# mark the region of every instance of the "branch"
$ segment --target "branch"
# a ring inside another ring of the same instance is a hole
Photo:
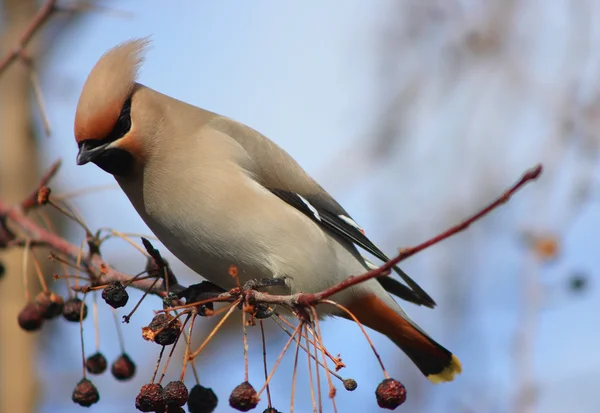
[[[0,241],[0,245],[15,246],[22,244],[19,239],[3,239],[9,237],[15,238],[14,233],[8,224],[22,232],[32,246],[45,246],[76,263],[80,253],[80,248],[57,235],[46,230],[26,215],[26,212],[38,205],[38,192],[46,186],[59,169],[60,162],[56,161],[42,179],[37,189],[18,206],[11,206],[0,200],[0,233],[3,237]],[[132,276],[118,271],[113,268],[97,254],[93,254],[81,262],[87,267],[89,273],[93,275],[97,284],[107,284],[114,281],[127,282],[132,280]],[[144,279],[132,282],[132,286],[150,293],[166,297],[166,292],[160,287],[151,287],[153,279]]]
[[[257,302],[272,304],[281,304],[293,307],[306,307],[313,306],[339,292],[350,287],[385,274],[389,274],[389,270],[402,261],[456,234],[465,230],[472,224],[500,206],[508,202],[513,195],[527,183],[536,179],[541,175],[543,168],[539,164],[524,173],[522,178],[497,199],[467,219],[432,238],[416,246],[400,250],[397,256],[391,259],[381,266],[365,273],[359,276],[350,276],[342,282],[318,293],[301,293],[290,296],[278,296],[256,291],[249,292],[251,298]]]
[[[542,166],[538,165],[525,173],[520,180],[494,201],[467,219],[432,238],[416,246],[400,250],[396,256],[377,268],[358,276],[350,276],[342,282],[317,293],[301,293],[290,295],[275,295],[250,289],[236,288],[224,293],[210,293],[202,303],[215,302],[234,302],[242,296],[250,303],[259,304],[277,304],[297,309],[311,307],[350,287],[379,276],[389,274],[389,270],[402,261],[466,229],[475,222],[510,200],[513,195],[527,183],[538,178],[542,171]],[[6,229],[8,234],[13,234],[6,222],[11,223],[24,233],[30,245],[46,246],[75,262],[80,255],[80,247],[72,244],[57,235],[45,230],[24,214],[36,205],[39,192],[55,174],[60,163],[55,163],[42,180],[38,189],[19,206],[11,207],[0,201],[0,224]],[[97,253],[92,253],[82,261],[96,285],[107,284],[116,281],[123,283],[131,282],[132,276],[115,270]],[[162,286],[157,287],[153,279],[148,278],[134,281],[131,285],[139,289],[164,297],[168,295]],[[0,240],[0,245],[14,246],[20,244],[14,240]],[[155,256],[160,257],[160,253],[152,248]],[[200,305],[198,302],[184,306]]]
[[[24,56],[24,50],[33,37],[39,30],[49,19],[53,13],[57,10],[56,7],[57,0],[47,0],[41,7],[31,21],[20,38],[16,46],[0,60],[0,77],[6,69],[15,61],[23,56]]]

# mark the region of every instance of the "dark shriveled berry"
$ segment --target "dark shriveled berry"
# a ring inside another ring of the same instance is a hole
[[[272,407],[269,407],[262,412],[264,413],[282,413],[276,409]]]
[[[344,380],[343,383],[344,386],[347,391],[352,391],[356,390],[357,386],[357,382],[353,379],[349,378]]]
[[[215,393],[211,388],[207,388],[198,384],[193,386],[190,392],[188,402],[188,409],[190,413],[212,413],[216,408],[218,404],[218,399]]]
[[[37,331],[42,327],[43,323],[43,319],[38,307],[36,303],[30,302],[22,309],[18,316],[18,322],[21,328],[26,331]]]
[[[94,374],[102,374],[106,370],[107,366],[107,361],[102,353],[97,352],[86,359],[86,368],[89,373]]]
[[[80,316],[82,305],[83,307],[83,319],[87,318],[87,305],[81,300],[77,298],[73,298],[66,301],[64,305],[63,312],[63,317],[67,320],[73,322],[80,322]]]
[[[256,407],[259,401],[256,390],[253,387],[249,382],[246,381],[235,387],[230,396],[229,401],[230,406],[237,410],[245,412],[250,410]]]
[[[170,405],[166,407],[168,408],[167,409],[165,413],[186,413],[185,409],[182,408],[182,407],[174,405]]]
[[[153,383],[144,385],[136,398],[135,405],[137,409],[143,412],[162,412],[166,409],[165,396],[164,390],[160,384]]]
[[[162,313],[154,317],[149,326],[142,328],[142,335],[144,339],[151,341],[163,346],[171,345],[176,341],[180,334],[181,323],[178,318],[177,320],[166,314]]]
[[[72,396],[72,401],[84,407],[88,407],[93,404],[98,402],[100,397],[97,389],[92,382],[86,379],[82,379],[77,385],[74,390]]]
[[[136,370],[136,366],[129,356],[125,353],[122,353],[113,363],[111,367],[111,373],[117,380],[121,381],[125,381],[131,379],[135,374]]]
[[[403,384],[396,380],[390,378],[382,381],[378,386],[376,390],[376,396],[378,405],[382,408],[393,410],[405,402],[406,398],[406,390]]]
[[[183,406],[187,403],[189,395],[188,390],[184,383],[181,381],[172,381],[165,386],[165,398],[167,405],[172,405]]]
[[[108,305],[116,309],[117,308],[123,307],[127,304],[129,297],[127,292],[125,288],[119,281],[114,281],[104,288],[102,293],[102,297]]]
[[[62,297],[52,292],[40,292],[36,297],[35,301],[38,306],[40,313],[44,319],[51,319],[59,316],[63,313],[64,305],[64,301]]]

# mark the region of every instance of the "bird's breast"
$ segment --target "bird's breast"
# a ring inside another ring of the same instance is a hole
[[[237,266],[241,284],[250,279],[278,277],[285,276],[290,278],[288,285],[291,291],[317,291],[327,287],[338,278],[339,260],[332,251],[331,239],[311,220],[254,182],[243,182],[234,185],[235,176],[222,179],[191,180],[182,176],[169,180],[168,184],[159,179],[149,180],[135,187],[126,183],[120,183],[135,208],[150,229],[165,246],[170,251],[187,266],[208,280],[226,289],[235,287],[236,283],[228,273],[231,265]]]

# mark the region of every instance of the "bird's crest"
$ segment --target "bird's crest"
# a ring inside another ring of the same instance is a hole
[[[77,142],[92,139],[103,139],[108,135],[115,125],[118,119],[125,101],[129,98],[134,88],[139,68],[143,60],[144,51],[151,41],[147,38],[141,38],[128,41],[119,45],[105,53],[94,66],[85,83],[80,96],[76,112],[74,133]]]

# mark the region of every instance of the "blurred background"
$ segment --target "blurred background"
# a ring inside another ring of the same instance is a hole
[[[76,2],[57,2],[67,10],[53,15],[30,46],[52,135],[46,136],[29,69],[17,62],[0,76],[0,198],[16,203],[32,190],[44,169],[60,157],[64,164],[52,187],[56,194],[100,187],[71,199],[91,228],[110,227],[125,232],[150,233],[109,176],[94,166],[77,167],[72,127],[78,96],[89,71],[104,51],[132,37],[153,36],[139,81],[163,93],[247,123],[280,144],[338,199],[386,253],[424,241],[490,202],[534,164],[544,163],[543,178],[519,192],[512,201],[461,234],[406,261],[403,266],[439,303],[435,310],[404,306],[414,319],[462,360],[464,373],[450,384],[432,386],[393,344],[376,333],[371,335],[392,376],[406,384],[409,398],[398,412],[600,412],[597,384],[600,295],[596,285],[600,256],[597,250],[600,209],[598,199],[598,134],[600,107],[600,0],[377,0],[216,2],[204,1],[152,1]],[[70,401],[73,388],[82,375],[78,324],[49,322],[39,334],[21,332],[15,318],[24,304],[21,275],[22,252],[0,253],[7,270],[0,284],[0,412],[76,412],[82,409]],[[340,374],[357,379],[359,388],[351,394],[337,383],[339,412],[377,412],[374,390],[384,376],[357,327],[344,320],[328,320],[322,325],[330,353],[340,353],[347,366]],[[140,327],[148,323],[161,302],[154,298],[145,300],[129,325],[123,325],[126,349],[139,367],[134,381],[117,384],[109,373],[92,378],[102,396],[91,412],[135,412],[134,397],[151,376],[159,347],[140,338]],[[199,380],[221,398],[217,412],[228,412],[229,391],[244,379],[240,318],[236,317],[198,359]],[[2,0],[0,11],[1,57],[13,48],[41,3],[33,0]],[[107,242],[102,255],[118,269],[134,274],[142,270],[146,259],[123,241]],[[112,312],[99,303],[99,348],[111,362],[120,352]],[[289,411],[292,351],[277,374],[271,390],[275,408]],[[260,332],[250,329],[251,382],[257,387],[263,383]],[[295,411],[311,411],[306,369],[300,368]],[[271,366],[287,338],[276,326],[267,330]],[[75,245],[85,239],[82,231],[62,219],[55,223]],[[183,283],[195,283],[199,279],[162,248]],[[86,355],[96,351],[92,316],[84,322]],[[200,320],[195,331],[197,344],[215,320]],[[177,377],[180,366],[174,359],[166,381]],[[141,294],[133,292],[127,311]]]

